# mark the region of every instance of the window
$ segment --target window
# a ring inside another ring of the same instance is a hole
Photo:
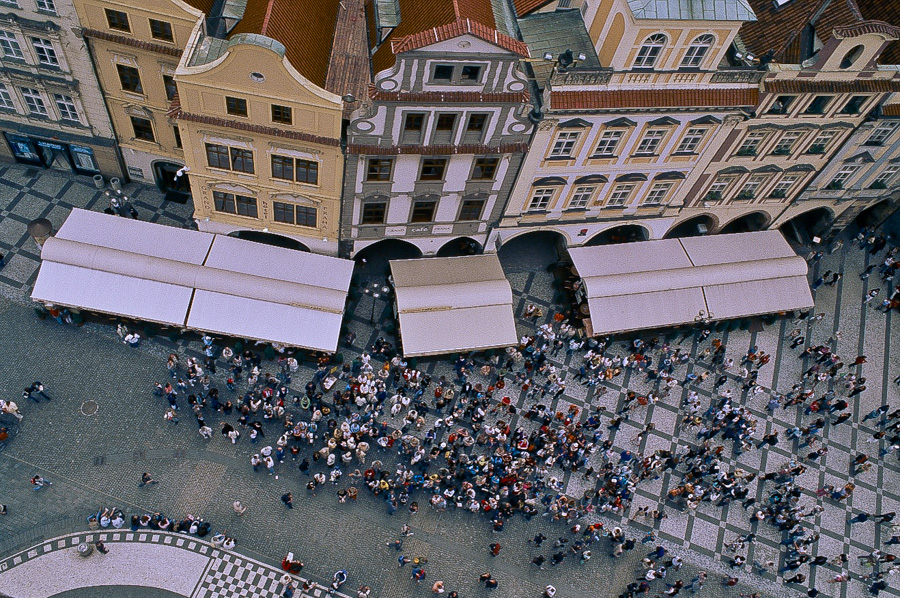
[[[584,208],[588,206],[596,190],[596,186],[577,186],[574,191],[567,207],[571,209],[580,208]]]
[[[667,37],[662,34],[654,34],[647,38],[643,43],[638,52],[633,65],[634,68],[652,68],[662,49],[665,45],[667,41]]]
[[[777,97],[775,101],[769,109],[767,113],[770,114],[787,114],[790,106],[796,98],[796,96],[783,95]]]
[[[133,67],[120,64],[116,64],[117,69],[121,85],[123,90],[139,94],[143,94],[143,91],[140,76],[138,69]]]
[[[309,206],[296,206],[296,224],[300,226],[313,227],[313,228],[317,227],[317,208]]]
[[[6,31],[0,31],[0,49],[2,49],[4,57],[22,59],[24,58],[23,53],[17,39],[14,34]]]
[[[783,134],[773,149],[772,153],[776,155],[789,155],[798,139],[802,138],[802,132],[790,131]]]
[[[155,138],[151,121],[147,119],[133,116],[130,117],[135,139],[151,142],[155,142]]]
[[[452,65],[439,64],[434,67],[433,81],[438,82],[451,82],[453,77],[453,71],[454,69]]]
[[[413,202],[412,213],[411,212],[410,222],[415,223],[431,222],[434,220],[434,216],[437,204],[437,200],[419,200]]]
[[[258,217],[256,198],[217,191],[213,191],[215,210],[221,212],[251,217],[255,218]]]
[[[657,154],[660,145],[667,132],[665,129],[652,129],[647,131],[637,147],[635,154]]]
[[[832,96],[816,96],[803,113],[806,114],[820,115],[824,113],[828,105],[834,97]]]
[[[900,165],[896,164],[891,164],[875,178],[870,187],[874,189],[883,189],[888,187],[891,182],[891,180],[900,169]]]
[[[543,211],[547,209],[554,195],[554,190],[551,188],[539,188],[534,190],[530,199],[527,209],[529,211]]]
[[[463,221],[471,221],[480,219],[485,205],[485,200],[477,199],[471,199],[467,200],[463,200],[460,211],[458,220]]]
[[[472,141],[481,142],[487,123],[488,116],[484,114],[473,114],[469,116],[466,126],[464,140],[470,142]]]
[[[120,11],[109,9],[105,9],[106,16],[109,28],[112,29],[127,32],[131,32],[127,13]]]
[[[227,146],[206,143],[206,150],[208,166],[213,168],[230,169],[229,152]]]
[[[900,126],[900,122],[884,122],[876,127],[866,141],[865,145],[881,146],[889,136]]]
[[[698,147],[706,133],[706,129],[700,128],[689,128],[683,138],[676,151],[676,153],[695,153]]]
[[[175,142],[174,148],[182,149],[183,145],[182,141],[179,127],[176,125],[173,126],[173,131]]]
[[[231,155],[232,169],[234,171],[242,172],[252,174],[254,173],[254,161],[253,152],[249,150],[237,148],[231,148],[230,151]]]
[[[620,184],[615,186],[606,203],[606,206],[621,206],[626,204],[630,197],[635,187],[635,184]]]
[[[835,175],[829,183],[826,188],[831,189],[843,189],[846,185],[847,180],[859,169],[859,165],[854,165],[852,164],[843,166]]]
[[[317,208],[308,206],[294,206],[296,205],[275,201],[273,204],[274,221],[292,224],[296,224],[302,226],[313,227],[317,227]]]
[[[718,176],[710,186],[704,199],[704,201],[717,201],[721,199],[736,178],[732,176]]]
[[[368,202],[363,205],[362,211],[361,224],[383,224],[385,220],[387,204],[384,202]]]
[[[604,131],[600,136],[595,151],[595,156],[615,156],[618,145],[623,137],[624,133],[623,131],[613,130]]]
[[[663,203],[668,193],[672,187],[672,183],[658,183],[653,185],[653,186],[643,201],[643,205],[658,205]]]
[[[755,156],[761,143],[765,140],[768,134],[761,132],[752,132],[747,135],[743,143],[737,151],[737,156]]]
[[[70,96],[62,94],[54,94],[54,99],[61,119],[78,122],[80,121],[76,106],[73,100]]]
[[[53,0],[36,0],[36,5],[39,10],[45,11],[53,13],[56,13],[56,8]]]
[[[466,82],[478,82],[480,78],[482,67],[473,65],[467,65],[462,67],[461,74],[461,81]]]
[[[393,159],[379,158],[368,158],[366,180],[369,181],[389,181],[391,178]]]
[[[291,181],[294,180],[294,158],[277,155],[272,155],[272,177],[274,178]]]
[[[32,88],[22,87],[22,94],[29,112],[32,114],[42,116],[47,116],[48,112],[45,103],[38,90]]]
[[[737,199],[751,199],[755,198],[758,189],[766,179],[766,177],[762,175],[752,175],[743,185],[737,195]]]
[[[714,43],[715,39],[712,35],[706,34],[698,37],[690,44],[681,64],[682,67],[698,67],[702,62],[709,49]]]
[[[50,66],[59,66],[59,61],[55,50],[51,41],[42,38],[32,37],[31,41],[37,57],[40,64]]]
[[[248,116],[247,103],[245,99],[226,96],[226,112],[230,115],[245,117]]]
[[[173,76],[167,75],[162,76],[163,80],[167,99],[169,101],[175,100],[174,99],[177,94],[177,87]]]
[[[868,96],[853,96],[845,105],[841,110],[841,114],[848,114],[852,115],[859,114],[861,106],[868,100]]]
[[[479,180],[493,180],[495,177],[497,168],[499,164],[499,158],[493,157],[481,157],[475,159],[472,177],[472,179]]]
[[[857,45],[845,54],[839,66],[840,69],[846,69],[853,65],[853,64],[862,54],[865,49],[863,45]]]
[[[301,159],[296,159],[296,181],[315,185],[318,184],[318,167],[319,165],[317,161]]]
[[[401,139],[401,143],[412,143],[417,144],[421,142],[422,134],[424,127],[424,123],[425,115],[420,113],[408,113],[405,117]]]
[[[580,133],[576,132],[559,132],[554,142],[550,152],[550,157],[567,157],[571,156],[579,137]]]
[[[173,42],[174,39],[172,27],[170,23],[153,19],[149,19],[151,35],[153,38],[164,41]]]
[[[422,160],[420,175],[419,179],[425,181],[438,181],[443,180],[447,161],[445,158],[426,158]]]
[[[284,223],[293,224],[295,223],[294,214],[294,205],[275,201],[273,204],[273,217],[275,221]]]
[[[448,143],[452,142],[453,134],[457,118],[457,114],[438,114],[436,122],[434,136],[434,143]]]
[[[806,152],[812,154],[824,154],[827,147],[836,134],[836,131],[823,131],[818,134]]]
[[[5,84],[0,83],[0,108],[13,109],[15,108],[10,94]]]
[[[271,116],[272,122],[277,123],[291,125],[292,123],[292,107],[271,104]]]
[[[785,198],[788,194],[793,186],[799,179],[801,175],[791,174],[787,174],[782,177],[773,187],[770,193],[770,197],[775,198]]]

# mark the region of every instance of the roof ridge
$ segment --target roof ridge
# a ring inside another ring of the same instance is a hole
[[[266,11],[261,28],[260,35],[266,35],[266,33],[270,19],[276,0],[268,0],[268,5]]]

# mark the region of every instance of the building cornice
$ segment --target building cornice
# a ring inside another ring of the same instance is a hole
[[[84,37],[102,40],[120,44],[155,53],[179,58],[183,55],[183,50],[173,47],[164,45],[140,40],[124,36],[91,29],[84,29],[82,32]]]

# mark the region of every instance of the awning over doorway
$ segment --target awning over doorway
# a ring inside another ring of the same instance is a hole
[[[514,318],[512,292],[496,254],[459,257],[390,261],[396,292],[396,308],[398,313],[403,352],[405,356],[437,355],[461,351],[481,350],[515,345],[518,341]]]
[[[55,236],[46,241],[42,250],[42,265],[31,296],[35,300],[185,328],[329,352],[337,350],[344,307],[354,262],[227,237],[133,220],[75,208]]]
[[[587,303],[590,317],[588,324],[593,334],[598,335],[688,324],[706,320],[721,320],[814,307],[807,279],[807,265],[804,259],[796,255],[779,230],[766,231],[718,235],[568,249],[575,269],[583,282],[583,296]]]

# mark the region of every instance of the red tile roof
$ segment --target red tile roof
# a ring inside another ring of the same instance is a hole
[[[889,104],[882,107],[882,114],[885,116],[895,116],[900,117],[900,104]]]
[[[197,9],[203,11],[207,16],[212,10],[216,0],[182,0],[187,4]]]
[[[659,89],[637,90],[575,91],[552,91],[550,97],[550,108],[554,110],[582,110],[628,108],[696,107],[726,107],[757,106],[759,99],[759,92],[758,88],[740,89],[729,88],[727,89]]]
[[[176,57],[181,57],[183,50],[171,46],[139,40],[131,37],[114,34],[109,32],[90,29],[84,29],[82,34],[86,37],[100,39],[164,55]]]
[[[553,0],[512,0],[518,17],[523,17],[536,10],[551,3]]]
[[[896,0],[857,0],[860,10],[866,19],[870,19],[883,21],[895,26],[900,26],[900,13]],[[894,65],[900,64],[900,41],[894,41],[882,53],[878,63]]]
[[[764,81],[764,87],[767,92],[776,93],[886,93],[900,91],[900,79],[863,79],[859,78],[846,81],[819,81],[807,79],[795,78],[791,79],[770,79]]]
[[[428,103],[434,104],[441,103],[523,103],[530,101],[530,94],[527,90],[520,92],[511,92],[483,93],[475,91],[422,92],[388,92],[379,90],[373,83],[369,88],[369,97],[374,100],[390,102],[405,102]]]
[[[176,106],[174,102],[166,113],[169,117],[208,125],[239,130],[256,134],[302,141],[336,147],[340,146],[340,139],[319,136],[304,132],[288,130],[245,122],[240,122],[218,117],[200,115],[182,111],[180,104]]]
[[[388,147],[358,144],[348,144],[347,149],[348,154],[371,155],[398,155],[403,154],[436,155],[477,154],[475,155],[493,154],[526,153],[529,148],[528,143],[510,143],[495,145],[474,144],[466,145],[435,145],[431,146],[415,145],[404,145]]]
[[[517,53],[527,55],[527,45],[496,31],[496,24],[490,0],[399,0],[400,12],[400,23],[372,55],[373,72],[377,73],[394,66],[396,53],[411,50],[466,34],[473,35]],[[371,1],[366,8],[369,14],[375,9]],[[370,32],[370,37],[375,38],[375,32]]]
[[[231,32],[228,37],[243,33],[259,34],[275,39],[285,46],[287,59],[302,75],[320,87],[324,87],[330,59],[339,5],[340,0],[249,0],[243,17]]]

